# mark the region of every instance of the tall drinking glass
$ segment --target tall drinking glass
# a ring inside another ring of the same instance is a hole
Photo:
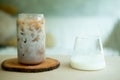
[[[20,14],[18,15],[17,24],[17,38],[18,46],[17,44],[18,52],[18,59],[19,63],[26,64],[38,64],[44,61],[45,59],[45,36],[46,38],[45,29],[45,22],[44,15],[42,14],[26,14],[22,13],[24,14]]]

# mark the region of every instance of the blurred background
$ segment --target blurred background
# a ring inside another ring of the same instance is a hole
[[[0,54],[17,54],[16,49],[16,19],[18,14],[21,13],[43,13],[45,17],[46,21],[46,30],[47,36],[46,40],[47,54],[69,54],[72,52],[74,45],[75,37],[82,33],[92,34],[96,34],[99,33],[102,39],[102,42],[104,47],[104,51],[105,55],[120,55],[120,35],[119,37],[120,31],[120,19],[119,21],[120,13],[120,1],[118,0],[28,0],[0,0]]]

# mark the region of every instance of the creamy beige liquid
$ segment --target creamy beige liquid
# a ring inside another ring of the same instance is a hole
[[[103,69],[105,67],[105,63],[104,56],[101,54],[97,55],[76,55],[71,58],[71,63],[70,63],[73,68],[85,70],[94,70]]]

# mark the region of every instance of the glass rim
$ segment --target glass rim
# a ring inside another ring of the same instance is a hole
[[[96,38],[97,39],[102,37],[98,35],[99,36],[95,35],[80,35],[75,37],[77,38],[75,39],[91,39]]]
[[[41,13],[39,13],[41,14],[37,13],[19,13],[18,16],[39,16],[43,17],[45,15]]]
[[[99,33],[91,34],[86,33],[88,34],[85,33],[83,33],[76,36],[77,39],[84,39],[97,38],[101,38],[101,35]]]

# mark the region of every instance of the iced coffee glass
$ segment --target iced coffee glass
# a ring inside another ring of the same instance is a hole
[[[45,30],[45,22],[44,15],[42,14],[25,14],[23,13],[18,15],[17,24],[17,41],[18,45],[17,43],[18,58],[18,62],[24,64],[38,64],[44,61],[45,59],[45,39],[46,35]]]

